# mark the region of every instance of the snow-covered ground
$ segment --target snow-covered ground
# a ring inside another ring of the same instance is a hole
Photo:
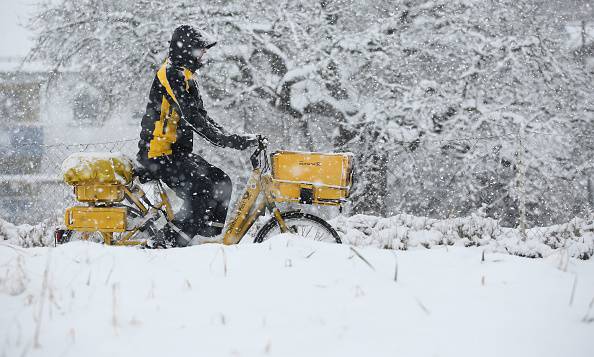
[[[401,251],[304,241],[282,234],[263,244],[241,244],[236,246],[206,245],[177,249],[153,251],[76,242],[53,248],[41,247],[25,249],[3,243],[0,249],[0,355],[9,356],[257,356],[261,355],[284,356],[592,356],[594,345],[594,261],[569,258],[567,250],[559,250],[542,259],[531,259],[503,254],[486,252],[484,247],[435,246],[431,249],[417,248]]]

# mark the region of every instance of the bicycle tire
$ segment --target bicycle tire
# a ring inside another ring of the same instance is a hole
[[[292,233],[299,235],[296,223],[299,222],[304,222],[320,228],[333,238],[334,242],[338,244],[342,243],[341,238],[333,227],[323,219],[317,216],[310,214],[297,211],[281,212],[281,216],[289,228],[295,230]],[[258,232],[254,240],[254,243],[261,243],[265,240],[270,238],[273,232],[277,230],[280,232],[280,228],[277,220],[273,216]]]

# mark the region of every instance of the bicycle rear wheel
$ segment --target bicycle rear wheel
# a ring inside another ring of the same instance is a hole
[[[321,218],[311,214],[300,212],[292,211],[281,213],[281,217],[285,222],[290,232],[298,236],[318,241],[322,241],[342,244],[340,237],[331,225]],[[255,243],[260,243],[275,235],[282,234],[277,220],[273,217],[259,230],[254,240]]]

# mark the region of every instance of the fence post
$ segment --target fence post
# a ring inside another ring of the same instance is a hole
[[[594,178],[593,176],[589,176],[591,177],[588,177],[588,202],[590,205],[590,209],[594,210]]]
[[[517,137],[517,176],[516,178],[518,187],[519,195],[519,228],[522,241],[526,241],[527,236],[526,231],[526,192],[525,187],[526,173],[526,169],[524,159],[524,146],[522,141],[525,133],[525,127],[523,122],[521,122]]]

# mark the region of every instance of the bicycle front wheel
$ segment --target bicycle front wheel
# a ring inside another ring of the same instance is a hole
[[[321,218],[311,214],[293,211],[281,213],[281,216],[291,233],[304,238],[320,241],[342,244],[340,237],[331,225]],[[282,233],[277,220],[273,216],[258,232],[254,241],[256,243],[261,243],[269,238]]]

